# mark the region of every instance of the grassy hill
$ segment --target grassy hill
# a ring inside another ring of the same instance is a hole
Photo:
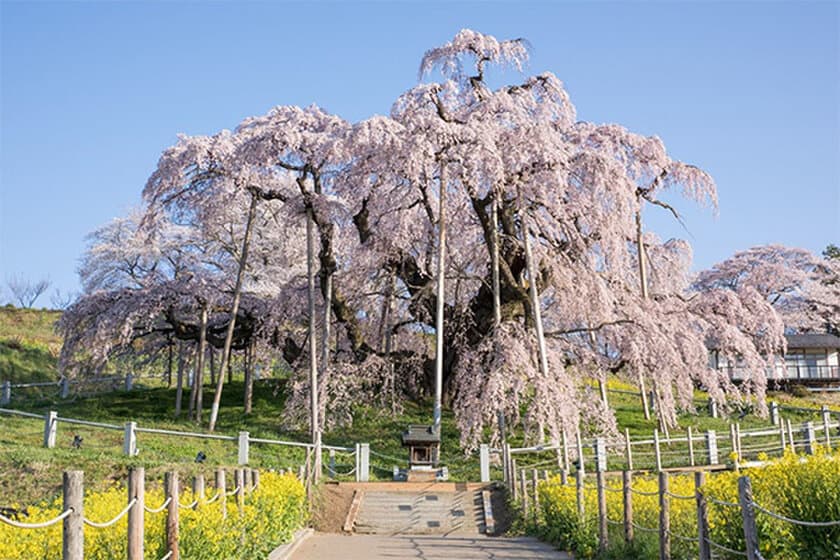
[[[21,309],[10,306],[0,307],[0,381],[22,382],[55,380],[58,375],[56,365],[61,346],[61,340],[54,330],[54,324],[60,318],[61,311]]]

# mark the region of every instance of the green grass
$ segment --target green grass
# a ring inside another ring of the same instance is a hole
[[[0,308],[0,381],[23,382],[54,380],[58,376],[56,362],[61,346],[61,340],[54,330],[54,324],[60,316],[60,312],[44,310],[22,309],[7,306]]]

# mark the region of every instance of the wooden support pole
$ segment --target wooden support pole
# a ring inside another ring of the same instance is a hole
[[[143,467],[135,467],[129,470],[128,491],[128,500],[137,500],[133,507],[128,511],[128,560],[143,560],[144,556],[144,522],[145,472]]]
[[[254,491],[255,491],[259,488],[260,480],[260,471],[257,469],[253,469],[252,472],[252,486]]]
[[[743,476],[738,478],[738,487],[739,503],[741,507],[746,554],[747,560],[757,560],[759,543],[754,510],[752,504],[752,493],[750,480],[748,476]]]
[[[196,505],[192,508],[196,510],[203,504],[205,497],[205,482],[203,474],[198,474],[193,477],[192,486],[193,498],[196,503]]]
[[[599,551],[603,553],[606,551],[608,544],[607,507],[605,480],[605,475],[604,471],[599,469],[596,473],[597,497],[598,504],[599,544]]]
[[[730,458],[734,455],[734,459],[736,463],[740,460],[737,455],[737,445],[735,429],[735,424],[731,423],[730,422],[729,427],[730,445],[731,451]]]
[[[631,487],[632,489],[632,471],[626,469],[622,474],[623,503],[624,515],[624,535],[626,543],[631,544],[634,539],[633,514],[633,505]]]
[[[64,471],[63,476],[63,510],[72,509],[72,513],[63,520],[63,535],[62,560],[84,560],[83,506],[84,496],[82,471]]]
[[[736,422],[735,426],[735,430],[737,450],[737,460],[742,463],[743,460],[742,445],[742,439],[741,435],[740,424]]]
[[[660,517],[659,522],[660,560],[670,560],[671,556],[670,513],[670,500],[667,494],[669,486],[668,483],[668,474],[663,471],[659,471],[659,495]]]
[[[709,532],[707,503],[705,496],[702,492],[702,488],[705,483],[705,472],[699,471],[695,473],[695,497],[697,513],[698,537],[698,554],[699,560],[711,560],[711,553],[710,546],[708,541],[710,536]]]
[[[569,462],[568,445],[565,427],[561,433],[562,455],[562,464],[558,465],[566,472],[569,472]]]
[[[625,428],[625,446],[626,464],[627,462],[626,469],[631,472],[633,469],[632,446],[628,428]]]
[[[219,502],[222,519],[226,519],[227,515],[226,476],[224,468],[218,468],[216,471],[215,480],[216,488],[219,493]]]
[[[660,445],[659,433],[657,429],[654,429],[653,435],[655,451],[655,455],[656,471],[658,472],[662,470],[661,452]]]
[[[524,517],[527,518],[529,514],[529,498],[527,484],[526,474],[526,470],[524,468],[520,470],[520,500],[522,505]]]
[[[779,409],[779,404],[775,401],[771,401],[769,407],[769,414],[772,425],[776,426],[780,426]]]
[[[237,506],[240,517],[243,515],[244,511],[245,491],[244,493],[244,474],[242,468],[237,468],[235,472],[235,486],[236,490]]]
[[[170,500],[167,507],[166,536],[167,550],[171,553],[170,560],[180,560],[179,541],[179,485],[177,472],[166,472],[164,481],[166,498]]]

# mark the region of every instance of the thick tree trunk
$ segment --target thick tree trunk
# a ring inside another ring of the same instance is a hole
[[[193,385],[191,390],[189,406],[189,417],[200,423],[202,415],[202,406],[203,396],[202,392],[205,355],[207,338],[207,331],[208,311],[206,305],[202,307],[200,322],[199,347],[198,349],[196,369]]]
[[[182,409],[183,387],[183,380],[185,367],[184,346],[184,342],[179,342],[177,378],[175,405],[175,416],[176,418],[180,417]]]
[[[435,395],[433,417],[433,427],[436,434],[440,434],[442,410],[443,360],[444,356],[443,351],[445,288],[445,263],[446,241],[446,209],[445,205],[446,193],[446,184],[445,163],[441,163],[439,191],[439,212],[438,225],[439,237],[437,261],[437,289],[436,322],[435,389]]]
[[[229,363],[234,328],[241,295],[242,282],[247,261],[247,256],[251,232],[256,210],[257,197],[252,194],[240,258],[233,298],[233,302],[221,362],[220,371],[212,405],[209,426],[210,432],[214,431],[218,416],[220,401],[224,383],[224,377],[221,373]]]
[[[173,349],[174,345],[170,337],[168,344],[167,369],[167,389],[172,387],[173,359]]]

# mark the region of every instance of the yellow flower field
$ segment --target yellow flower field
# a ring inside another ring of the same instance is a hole
[[[290,539],[294,531],[302,525],[306,515],[305,492],[299,480],[291,474],[283,475],[267,472],[261,474],[259,489],[246,496],[244,511],[239,515],[233,496],[227,499],[228,519],[223,519],[218,501],[200,505],[196,510],[184,508],[180,509],[180,556],[186,560],[212,559],[216,560],[253,559],[264,558],[276,546]],[[0,522],[0,560],[52,560],[61,556],[62,523],[43,529],[19,529]],[[127,518],[123,517],[113,526],[103,529],[84,526],[85,560],[107,560],[126,557]],[[84,517],[98,523],[115,517],[127,505],[127,490],[123,487],[116,486],[101,492],[85,493]],[[166,511],[158,513],[145,513],[145,557],[153,559],[166,555],[165,541]],[[62,512],[61,497],[50,502],[27,507],[28,515],[19,520],[26,523],[35,523],[55,518]],[[158,508],[164,501],[163,488],[150,488],[145,493],[146,508]],[[190,491],[182,491],[179,502],[190,504],[194,499]],[[206,498],[216,492],[209,488]]]

